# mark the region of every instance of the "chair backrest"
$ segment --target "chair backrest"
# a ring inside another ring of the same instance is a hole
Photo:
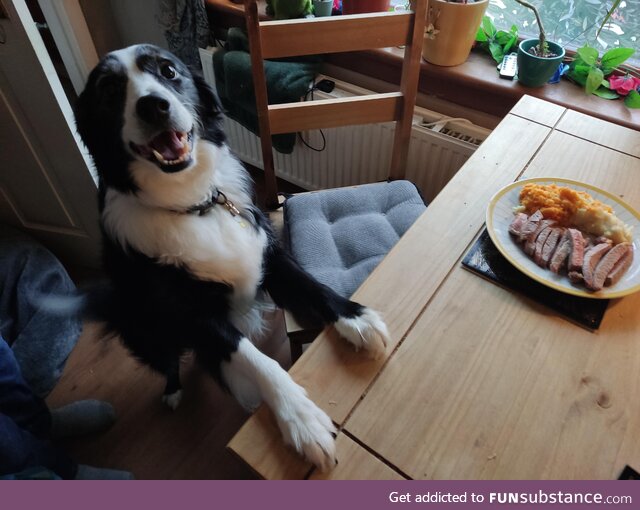
[[[269,207],[277,207],[277,188],[271,141],[271,135],[276,134],[342,126],[396,121],[389,179],[403,179],[408,154],[412,119],[419,77],[421,52],[425,25],[427,0],[411,0],[411,11],[361,14],[276,21],[259,21],[257,0],[245,0],[245,13],[250,46],[252,68],[264,168],[267,203]],[[403,45],[405,49],[399,92],[305,102],[269,105],[263,59],[365,50]]]

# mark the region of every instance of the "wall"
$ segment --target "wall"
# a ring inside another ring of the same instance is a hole
[[[167,46],[163,31],[157,21],[160,11],[160,6],[161,0],[110,0],[111,9],[117,25],[121,40],[124,46],[141,43],[150,43],[165,47]]]
[[[490,114],[466,107],[429,95],[418,93],[416,100],[416,106],[422,107],[454,118],[465,118],[477,125],[489,129],[494,129],[502,119]],[[380,93],[385,92],[395,92],[399,89],[397,86],[347,69],[330,64],[323,65],[323,73],[334,78],[356,85],[360,87]]]
[[[79,2],[92,38],[97,52],[100,57],[107,53],[123,46],[119,33],[116,27],[116,22],[111,10],[110,0],[80,0]]]
[[[166,47],[166,42],[162,29],[157,22],[157,18],[160,12],[160,0],[79,0],[95,45],[98,55],[102,56],[110,51],[133,44],[146,42]]]

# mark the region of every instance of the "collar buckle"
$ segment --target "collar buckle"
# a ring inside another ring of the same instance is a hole
[[[240,211],[233,202],[229,200],[225,194],[217,188],[214,188],[212,192],[211,197],[204,202],[195,205],[181,212],[188,214],[197,214],[200,216],[204,216],[217,205],[223,205],[233,217],[242,215]],[[179,210],[174,212],[180,212]]]

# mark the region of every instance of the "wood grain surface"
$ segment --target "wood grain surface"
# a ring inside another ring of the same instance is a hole
[[[640,210],[640,158],[634,154],[640,135],[527,97],[517,108],[518,115],[508,115],[360,288],[353,298],[384,313],[393,341],[384,360],[369,361],[353,351],[331,330],[323,332],[290,371],[331,418],[374,455],[348,471],[349,478],[365,477],[379,460],[412,478],[615,479],[625,464],[640,465],[640,330],[640,293],[611,302],[600,329],[595,333],[580,328],[531,300],[492,284],[462,269],[459,262],[482,228],[487,202],[498,189],[519,178],[556,176],[586,182],[620,196],[633,207]],[[283,449],[277,429],[265,430],[264,420],[252,417],[234,439],[234,450],[264,477],[277,468]],[[283,473],[288,477],[308,476],[308,465]]]
[[[550,128],[510,115],[491,135],[403,237],[353,296],[356,301],[380,310],[388,324],[392,341],[384,358],[370,361],[364,353],[357,353],[330,328],[316,339],[290,371],[294,379],[307,389],[310,396],[337,424],[342,424],[379,373],[389,355],[405,335],[449,273],[461,254],[473,239],[484,222],[484,208],[495,191],[516,179],[550,132]],[[271,478],[271,472],[287,478],[297,478],[306,472],[306,466],[292,466],[285,474],[278,465],[289,453],[276,430],[265,431],[265,421],[252,417],[231,442],[230,447],[265,478]],[[527,131],[528,137],[520,136]]]

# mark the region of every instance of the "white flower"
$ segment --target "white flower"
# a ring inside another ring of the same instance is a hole
[[[433,40],[435,37],[440,31],[436,29],[432,23],[429,23],[425,30],[425,33],[426,37]]]

